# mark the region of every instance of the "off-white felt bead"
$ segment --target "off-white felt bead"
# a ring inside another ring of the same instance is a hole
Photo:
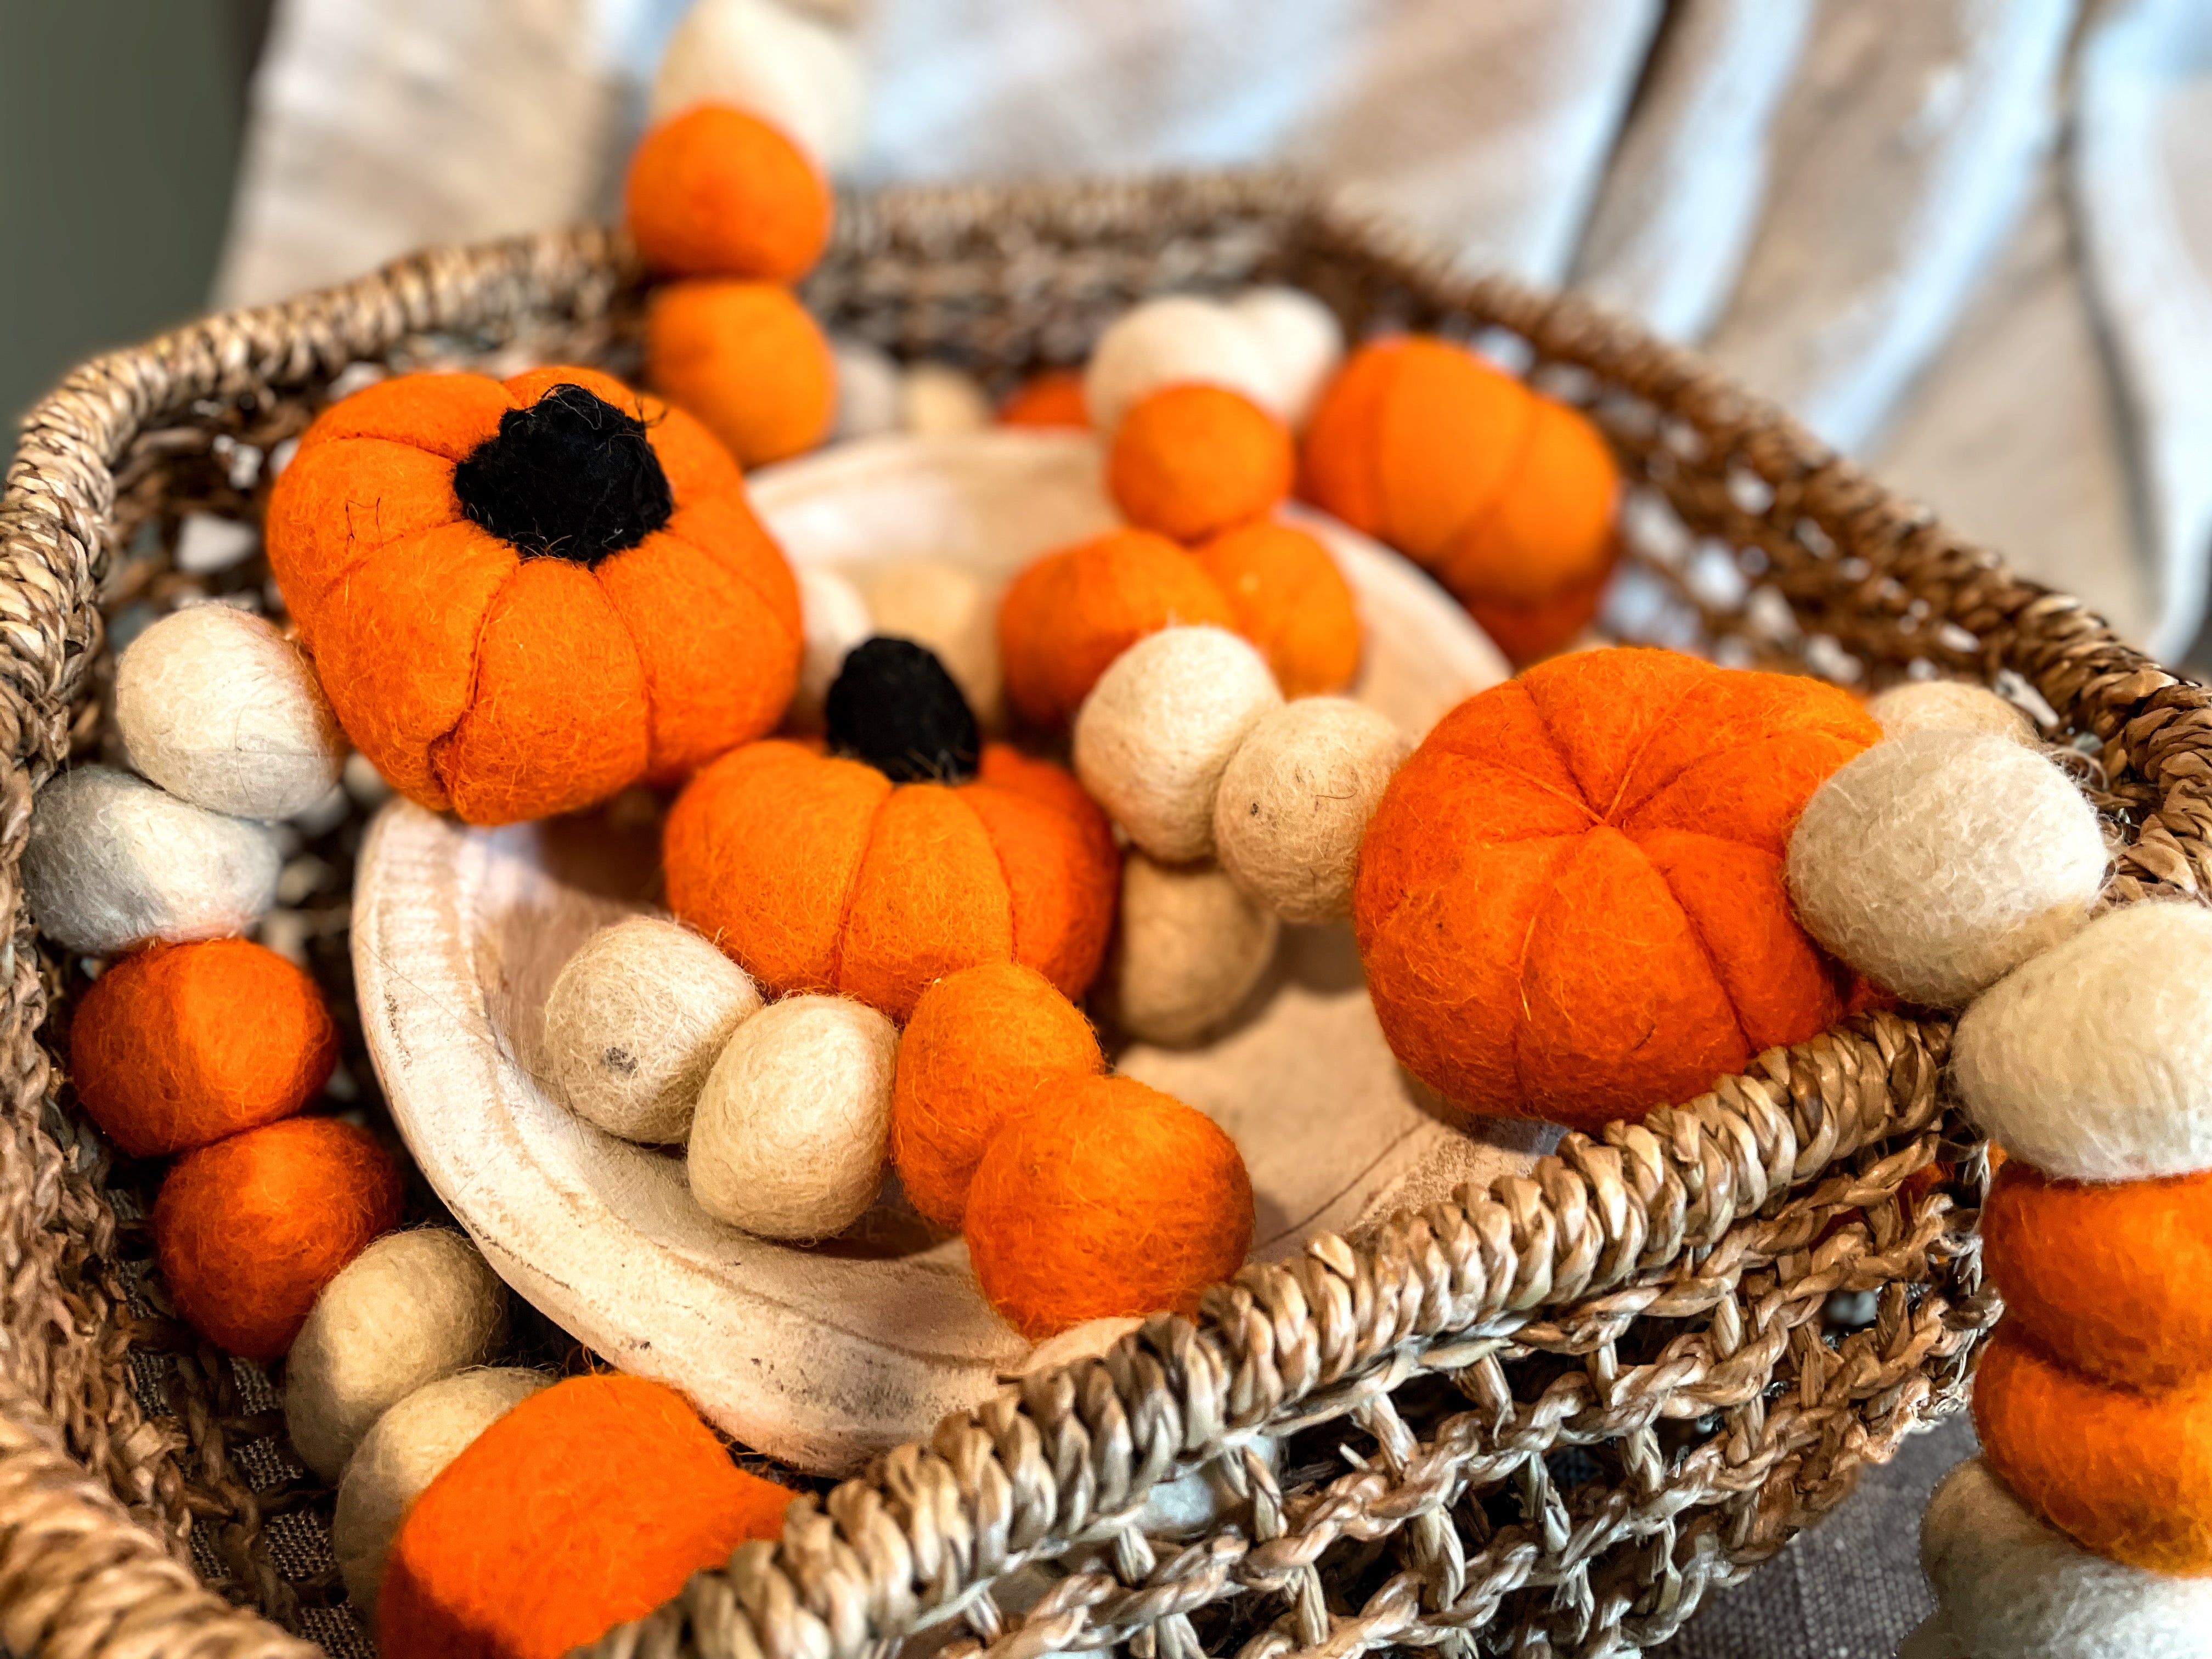
[[[1273,389],[1270,404],[1294,429],[1303,428],[1322,392],[1340,365],[1345,352],[1344,331],[1334,313],[1312,295],[1287,286],[1262,286],[1244,290],[1231,300],[1228,307],[1250,331],[1269,365]]]
[[[934,653],[961,690],[979,720],[988,726],[996,723],[1002,699],[1002,677],[998,645],[996,596],[971,571],[936,560],[914,560],[884,567],[869,578],[865,592],[877,633],[919,642]]]
[[[115,692],[116,725],[134,766],[154,782],[191,804],[234,817],[265,819],[286,818],[315,805],[335,785],[349,749],[313,669],[297,648],[265,619],[228,605],[208,604],[172,612],[140,633],[117,662]]]
[[[647,119],[655,125],[699,102],[720,102],[744,110],[781,128],[827,172],[840,172],[853,163],[862,146],[866,114],[864,76],[853,48],[842,33],[769,0],[698,0],[671,37],[652,86]]]
[[[831,439],[842,441],[898,431],[902,421],[902,373],[894,360],[871,343],[848,336],[833,337],[831,345],[836,375],[836,401]]]
[[[994,412],[988,395],[973,376],[946,364],[923,362],[907,368],[901,381],[901,422],[904,429],[918,436],[941,436],[980,432],[993,424]]]
[[[1786,874],[1799,916],[1810,933],[1839,958],[1902,998],[1936,1006],[1960,1006],[1992,981],[2082,927],[2102,883],[2107,857],[2094,812],[2075,783],[2049,760],[2008,738],[1977,732],[1924,731],[1880,742],[1838,769],[1809,799],[1790,842]]]
[[[1129,408],[1152,392],[1175,383],[1203,382],[1237,391],[1278,413],[1278,375],[1254,330],[1227,306],[1185,295],[1145,301],[1103,331],[1084,374],[1085,400],[1091,425],[1102,441],[1109,441]]]
[[[2212,1579],[2166,1577],[2105,1559],[2088,1553],[2031,1511],[1977,1457],[1960,1465],[1936,1489],[1923,1521],[1922,1565],[1941,1605],[1943,1628],[1968,1659],[2201,1659],[2212,1646]]]
[[[840,574],[818,566],[798,565],[794,569],[801,604],[803,646],[799,674],[788,713],[791,721],[804,729],[819,728],[826,696],[850,651],[873,634],[874,627],[869,607],[853,584]]]
[[[386,1558],[409,1505],[448,1465],[496,1419],[554,1380],[537,1371],[511,1368],[464,1370],[424,1385],[385,1412],[361,1442],[339,1481],[332,1526],[332,1547],[353,1607],[373,1620]]]
[[[876,1011],[845,998],[809,994],[775,1002],[740,1026],[710,1073],[693,1122],[687,1159],[691,1189],[703,1209],[718,1218],[770,1239],[815,1240],[837,1234],[864,1213],[880,1190],[884,1166],[897,1038],[892,1022]]]
[[[1104,1000],[1113,1021],[1128,1035],[1152,1042],[1182,1046],[1194,1042],[1235,1010],[1262,977],[1272,960],[1280,927],[1275,915],[1248,897],[1216,865],[1170,866],[1133,850],[1125,860],[1117,927],[1104,974]]]
[[[2124,1181],[2212,1170],[2212,912],[2189,902],[2143,902],[2106,912],[2072,939],[2032,960],[1978,998],[1959,1022],[1952,1049],[1954,1077],[1970,1116],[2008,1152],[2054,1177],[2094,1182]]]
[[[1214,803],[1224,770],[1248,732],[1283,701],[1264,659],[1246,640],[1212,626],[1165,629],[1137,641],[1106,668],[1077,713],[1072,751],[1075,769],[1090,793],[1139,848],[1164,862],[1183,862],[1209,857],[1213,850]]]
[[[216,814],[184,802],[135,776],[100,766],[86,766],[57,778],[38,796],[21,866],[25,896],[40,930],[68,950],[103,957],[149,939],[190,940],[247,933],[273,905],[282,864],[278,838],[261,823]]]
[[[555,1091],[580,1116],[615,1135],[642,1144],[679,1144],[688,1136],[696,1103],[719,1055],[741,1023],[760,1010],[763,1000],[748,975],[699,934],[667,920],[636,915],[599,930],[562,966],[544,1010],[546,1052]]]
[[[1984,687],[1963,682],[1936,680],[1902,684],[1870,697],[1866,708],[1890,738],[1923,730],[1977,731],[2009,738],[2030,744],[2039,738],[2033,722],[2015,705]]]
[[[292,1443],[307,1466],[326,1481],[337,1479],[363,1437],[388,1408],[429,1382],[483,1361],[495,1351],[506,1326],[505,1287],[472,1243],[456,1231],[437,1228],[395,1232],[374,1242],[323,1290],[286,1359],[284,1412]]]
[[[1218,862],[1243,890],[1287,921],[1314,924],[1348,915],[1359,848],[1366,826],[1408,744],[1387,718],[1346,698],[1316,697],[1292,702],[1267,714],[1252,726],[1226,766],[1214,800],[1213,838]]]

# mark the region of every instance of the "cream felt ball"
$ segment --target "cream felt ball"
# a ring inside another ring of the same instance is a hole
[[[1978,999],[1959,1022],[1951,1052],[1954,1079],[1972,1120],[2008,1152],[2048,1176],[2087,1182],[2128,1181],[2212,1170],[2212,912],[2189,902],[2137,903],[2106,912],[2071,939],[2031,961]]]
[[[801,995],[774,1003],[739,1027],[713,1069],[693,1121],[687,1163],[692,1192],[708,1213],[763,1237],[818,1240],[839,1233],[869,1207],[880,1190],[886,1158],[897,1044],[896,1030],[885,1016],[856,1001],[835,996]]]
[[[1942,1626],[1966,1659],[2008,1659],[2028,1655],[2053,1659],[2201,1659],[2212,1638],[2212,1579],[2158,1575],[2093,1555],[2033,1513],[1977,1457],[1958,1466],[1936,1489],[1923,1517],[1921,1564],[1942,1607]]]
[[[830,438],[842,441],[899,431],[902,420],[902,374],[896,362],[873,343],[848,335],[831,337],[831,350],[836,367],[836,398]]]
[[[1280,929],[1277,916],[1248,896],[1217,865],[1165,865],[1133,850],[1126,859],[1116,931],[1103,978],[1103,1002],[1115,1024],[1130,1036],[1157,1043],[1183,1045],[1193,1042],[1235,1010],[1262,977],[1272,960]]]
[[[416,1496],[487,1428],[516,1405],[550,1384],[552,1378],[537,1371],[516,1368],[468,1370],[430,1382],[384,1412],[361,1441],[338,1483],[332,1526],[332,1547],[353,1607],[373,1620],[386,1556],[408,1508]]]
[[[1072,748],[1075,771],[1089,793],[1138,846],[1159,860],[1182,862],[1208,857],[1212,852],[1214,802],[1224,770],[1248,732],[1283,702],[1265,659],[1248,641],[1214,627],[1177,627],[1151,634],[1127,649],[1101,675],[1076,715]]]
[[[1345,352],[1344,329],[1334,312],[1315,296],[1298,289],[1269,285],[1246,289],[1231,299],[1228,308],[1249,329],[1269,367],[1274,392],[1267,404],[1295,429],[1302,428],[1327,383],[1341,363]]]
[[[917,642],[933,653],[957,684],[980,723],[988,729],[1002,722],[1003,679],[999,653],[996,594],[968,569],[943,562],[925,559],[902,562],[879,569],[866,581],[866,594],[878,634]]]
[[[546,1050],[555,1091],[578,1115],[617,1136],[643,1144],[681,1144],[689,1133],[695,1104],[730,1036],[763,1006],[750,977],[708,940],[673,921],[637,915],[599,930],[563,965],[544,1011]]]
[[[1959,681],[1936,680],[1903,684],[1875,695],[1868,701],[1867,709],[1890,738],[1923,730],[1983,732],[2028,744],[2038,740],[2034,724],[2019,707],[1983,686]]]
[[[287,818],[314,806],[337,784],[348,748],[316,674],[302,653],[267,620],[228,605],[208,604],[175,611],[149,626],[123,653],[115,667],[116,725],[134,766],[160,787],[195,805],[230,816],[261,819]]]
[[[670,38],[651,88],[647,124],[657,125],[696,104],[712,102],[732,106],[777,125],[827,172],[841,172],[858,156],[863,141],[866,116],[865,79],[853,47],[841,33],[771,0],[698,0]]]
[[[901,422],[904,429],[918,436],[940,436],[981,431],[994,423],[994,411],[988,393],[973,376],[947,364],[921,362],[908,368],[902,376],[900,396]]]
[[[40,932],[65,949],[102,957],[155,939],[177,942],[247,933],[274,905],[282,863],[276,837],[260,823],[206,811],[130,775],[100,766],[86,766],[56,777],[37,797],[20,867],[25,897]]]
[[[876,631],[869,605],[852,583],[836,573],[817,566],[794,566],[800,601],[803,645],[799,678],[789,713],[792,722],[805,728],[819,728],[827,693],[851,650]]]
[[[483,1361],[493,1352],[506,1328],[506,1288],[471,1240],[451,1230],[434,1228],[391,1233],[372,1243],[325,1287],[287,1356],[284,1412],[292,1443],[307,1466],[325,1480],[336,1480],[363,1436],[386,1411],[426,1383]]]
[[[1171,296],[1139,304],[1109,326],[1100,337],[1084,374],[1084,398],[1092,427],[1103,441],[1109,440],[1129,408],[1149,394],[1171,384],[1200,383],[1226,387],[1277,413],[1278,377],[1255,331],[1226,305],[1188,296]]]
[[[1409,744],[1387,718],[1346,698],[1316,697],[1292,702],[1263,715],[1251,728],[1224,770],[1214,803],[1213,837],[1218,862],[1242,890],[1288,922],[1316,923],[1349,915],[1358,855],[1367,824]]]
[[[2070,779],[2048,759],[2010,739],[1979,732],[1925,730],[1875,744],[1838,769],[1810,797],[1790,840],[1788,884],[1799,919],[1821,945],[1882,987],[1911,1001],[1942,1007],[1959,1006],[2006,973],[2081,927],[2104,881],[2107,855],[2094,811]]]

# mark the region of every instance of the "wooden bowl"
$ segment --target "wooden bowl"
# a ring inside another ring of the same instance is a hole
[[[374,823],[358,869],[353,939],[362,1017],[394,1120],[428,1181],[510,1285],[615,1365],[678,1385],[727,1434],[800,1468],[842,1474],[987,1395],[1030,1352],[975,1291],[962,1242],[936,1234],[891,1190],[847,1236],[807,1249],[762,1241],[710,1218],[691,1200],[679,1149],[641,1148],[574,1118],[544,1086],[542,1006],[560,966],[599,926],[652,906],[659,887],[655,812],[629,798],[593,815],[484,830],[396,801]],[[1477,1138],[1446,1127],[1383,1043],[1346,927],[1289,929],[1267,980],[1203,1049],[1121,1046],[1117,1066],[1210,1113],[1237,1139],[1258,1195],[1255,1255],[1263,1258],[1529,1163],[1549,1142],[1545,1126],[1504,1121]],[[793,562],[848,569],[929,556],[1001,582],[1036,554],[1110,526],[1096,444],[1084,435],[993,432],[953,438],[880,440],[848,446],[759,474],[753,497]],[[1326,539],[1355,590],[1367,629],[1366,661],[1354,694],[1415,733],[1507,669],[1455,605],[1410,564],[1328,520],[1298,515]]]

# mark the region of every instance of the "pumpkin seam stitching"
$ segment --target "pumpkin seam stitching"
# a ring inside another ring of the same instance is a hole
[[[954,788],[953,795],[976,823],[991,853],[1006,894],[1010,957],[1016,963],[1021,964],[1019,915],[1015,900],[1013,882],[1002,850],[998,844],[991,826],[967,798],[965,788]],[[973,787],[989,787],[979,782]]]
[[[872,807],[867,833],[853,867],[853,875],[841,900],[838,924],[832,942],[829,977],[830,989],[839,994],[845,994],[842,981],[848,931],[850,926],[860,884],[878,840],[882,815],[898,787],[894,783]]]
[[[481,684],[483,647],[490,618],[512,585],[519,579],[528,561],[510,543],[500,542],[517,555],[514,567],[503,576],[478,617],[470,647],[470,678],[463,711],[446,731],[432,739],[424,748],[433,772],[450,803],[455,799],[453,783],[447,775],[446,758],[450,746],[462,726],[475,708]]]

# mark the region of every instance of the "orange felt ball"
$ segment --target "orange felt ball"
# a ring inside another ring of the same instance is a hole
[[[1261,648],[1285,697],[1295,698],[1335,691],[1348,684],[1357,672],[1362,649],[1360,624],[1349,585],[1323,544],[1307,532],[1270,520],[1260,520],[1232,530],[1193,549],[1193,556],[1222,590],[1234,614],[1236,630]]]
[[[1541,599],[1522,601],[1457,595],[1467,610],[1509,661],[1522,667],[1567,649],[1589,627],[1598,611],[1613,568],[1610,559],[1601,568]]]
[[[1130,1078],[1091,1077],[1047,1091],[991,1139],[970,1184],[963,1230],[980,1285],[995,1310],[1023,1334],[1038,1339],[1096,1318],[1194,1310],[1200,1292],[1238,1270],[1250,1246],[1254,1221],[1253,1190],[1242,1158],[1231,1138],[1203,1114]]]
[[[836,391],[835,358],[818,325],[787,289],[771,283],[701,278],[656,289],[647,310],[646,352],[648,379],[678,406],[695,416],[746,467],[764,465],[810,450],[823,441],[834,417]]]
[[[1105,1065],[1095,1034],[1085,1016],[1043,976],[1023,965],[1001,963],[969,969],[942,978],[921,994],[900,1041],[892,1105],[890,1149],[908,1197],[922,1214],[949,1230],[961,1227],[976,1164],[1001,1127],[1052,1085],[1099,1073]]]
[[[1612,648],[1559,658],[1466,702],[1445,717],[1394,776],[1363,842],[1354,891],[1355,929],[1379,1022],[1402,1064],[1470,1112],[1532,1115],[1587,1128],[1693,1097],[1765,1048],[1808,1039],[1841,1016],[1849,976],[1820,954],[1794,919],[1782,878],[1787,839],[1807,799],[1828,775],[1881,735],[1856,698],[1812,679],[1729,670],[1665,651]]]
[[[1266,514],[1289,493],[1296,465],[1290,429],[1278,418],[1238,392],[1209,384],[1185,383],[1164,386],[1130,408],[1114,436],[1108,459],[1107,483],[1112,497],[1131,524],[1186,543],[1206,538]]]
[[[2008,1315],[1984,1350],[1973,1390],[1973,1418],[1985,1461],[2021,1499],[2094,1553],[2148,1571],[2180,1576],[2212,1576],[2212,1377],[2202,1377],[2172,1389],[2143,1392],[2117,1387],[2069,1370],[2049,1356]]]
[[[167,1156],[292,1115],[329,1080],[337,1057],[337,1029],[311,976],[270,950],[242,939],[147,948],[112,964],[85,994],[70,1027],[71,1078],[89,1115],[124,1151],[136,1157]]]
[[[627,179],[626,212],[630,234],[648,263],[670,275],[794,281],[812,269],[828,240],[833,205],[827,181],[801,150],[778,129],[754,116],[726,106],[707,104],[693,107],[647,132],[635,151]]]
[[[1233,611],[1218,586],[1183,549],[1150,531],[1124,529],[1041,556],[1018,574],[1002,598],[999,623],[1002,667],[1007,696],[1018,714],[1034,725],[1049,730],[1066,724],[1107,667],[1134,641],[1172,625],[1236,626]]]
[[[416,1497],[392,1543],[378,1602],[380,1645],[404,1659],[552,1659],[652,1610],[678,1592],[692,1572],[720,1564],[744,1541],[778,1537],[794,1492],[736,1468],[720,1442],[673,1389],[642,1378],[612,1375],[572,1377],[526,1398],[479,1435]]]
[[[996,416],[1000,424],[1020,427],[1088,429],[1090,420],[1084,390],[1084,374],[1078,369],[1046,370],[1031,377],[1001,404]]]
[[[1981,1217],[1984,1263],[2004,1297],[2007,1316],[2049,1354],[2074,1370],[2124,1387],[2155,1389],[2212,1373],[2212,1308],[2202,1289],[2212,1278],[2212,1171],[2119,1183],[2085,1183],[2050,1178],[2015,1160],[2001,1169]]]
[[[390,1158],[365,1131],[337,1119],[307,1116],[269,1124],[187,1152],[167,1171],[151,1218],[157,1261],[179,1313],[200,1332],[236,1356],[270,1360],[286,1352],[325,1286],[368,1244],[398,1224],[402,1193],[400,1176]]]

